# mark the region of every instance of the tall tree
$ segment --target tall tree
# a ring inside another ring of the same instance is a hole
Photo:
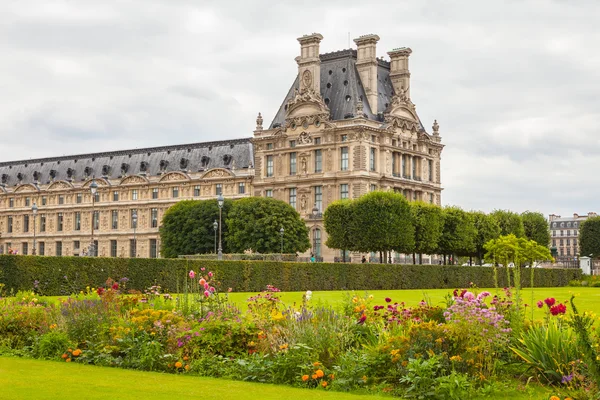
[[[419,262],[422,263],[422,254],[432,254],[436,252],[439,247],[439,241],[442,233],[443,221],[442,209],[438,206],[422,202],[410,203],[413,223],[415,227],[415,252],[419,254]],[[413,262],[415,261],[413,256]]]
[[[387,259],[387,254],[393,250],[406,253],[414,251],[414,231],[409,202],[400,194],[391,192],[373,191],[353,201],[353,218],[350,225],[350,232],[354,242],[353,250],[364,252],[374,251],[383,253],[385,263]]]
[[[548,247],[550,243],[550,231],[548,222],[542,213],[526,211],[521,214],[521,216],[524,228],[524,234],[527,239],[536,241],[539,245]]]
[[[161,256],[168,258],[174,258],[180,255],[214,253],[215,233],[213,223],[219,220],[219,211],[217,199],[200,201],[194,200],[180,201],[168,209],[164,214],[160,228],[161,242]],[[227,228],[224,223],[233,201],[225,199],[222,212],[223,234],[227,234]],[[226,243],[222,250],[227,253],[228,249]]]
[[[583,222],[580,228],[579,236],[580,244],[580,256],[591,256],[594,258],[600,257],[600,216],[598,217],[592,217]]]
[[[476,231],[474,223],[470,214],[458,207],[447,207],[443,209],[443,222],[442,235],[439,244],[439,253],[444,255],[444,263],[446,263],[446,256],[453,255],[466,255],[470,254],[474,251]]]
[[[350,229],[350,224],[353,218],[352,213],[353,208],[351,200],[340,200],[330,204],[325,211],[324,216],[324,225],[328,236],[325,244],[330,248],[342,250],[343,256],[343,262],[346,262],[346,250],[349,250],[353,248],[353,238]]]
[[[308,228],[296,210],[288,204],[282,201],[270,198],[255,197],[236,200],[228,213],[226,221],[227,228],[226,241],[231,252],[240,253],[250,249],[260,253],[279,253],[281,249],[281,242],[280,229],[284,227],[283,246],[283,253],[305,252],[310,246],[308,235]]]
[[[523,223],[521,216],[517,213],[507,210],[494,210],[490,215],[497,220],[501,231],[501,235],[505,235],[514,234],[517,238],[522,237],[525,235]]]
[[[474,243],[475,252],[474,254],[478,259],[481,266],[483,259],[485,252],[484,246],[487,242],[500,236],[500,228],[496,219],[486,213],[478,211],[472,211],[471,215],[473,219],[476,232]]]

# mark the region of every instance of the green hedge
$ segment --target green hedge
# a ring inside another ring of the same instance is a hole
[[[156,284],[161,285],[167,292],[176,292],[179,284],[191,269],[197,271],[202,267],[215,273],[223,290],[231,287],[234,291],[255,292],[263,290],[268,283],[286,291],[409,289],[457,288],[467,287],[471,281],[479,287],[494,287],[493,268],[431,265],[307,263],[250,261],[214,261],[167,259],[143,259],[64,257],[48,257],[1,255],[0,260],[0,282],[6,285],[6,290],[31,290],[36,280],[39,293],[46,295],[66,295],[83,289],[87,286],[96,287],[105,283],[108,278],[119,279],[125,277],[129,279],[128,288],[142,290]],[[565,286],[572,280],[581,278],[581,269],[535,269],[535,286],[542,287]],[[506,286],[506,271],[498,269],[499,286]],[[522,272],[523,287],[529,286],[529,270]]]

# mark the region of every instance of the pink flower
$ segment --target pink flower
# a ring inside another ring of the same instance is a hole
[[[468,291],[463,295],[463,298],[469,301],[472,301],[476,299],[476,297],[472,292]]]
[[[215,292],[215,288],[214,287],[210,287],[210,289],[209,289],[211,293],[214,293]]]
[[[213,277],[213,273],[209,271],[208,274],[209,277]]]
[[[485,291],[481,292],[477,297],[477,300],[481,300],[491,295],[491,293],[487,291]]]
[[[119,284],[115,282],[112,286],[113,291],[114,290],[118,290],[119,288]]]
[[[203,267],[202,266],[201,271],[205,271],[205,268]]]
[[[189,274],[190,279],[194,279],[196,275],[194,271],[192,269],[191,271],[190,269]]]
[[[544,300],[545,304],[549,307],[551,307],[556,303],[555,298],[548,298]]]
[[[228,288],[228,291],[229,293],[232,292],[233,289],[231,288],[232,287]]]
[[[210,292],[207,290],[206,289],[204,293],[205,297],[209,297],[210,296]]]
[[[544,304],[545,303],[541,300],[537,302],[537,307],[539,308],[543,308]]]
[[[210,287],[208,283],[204,283],[204,286],[205,290],[208,290],[209,288]]]

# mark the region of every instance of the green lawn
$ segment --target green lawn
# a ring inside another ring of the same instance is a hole
[[[362,395],[333,392],[317,389],[302,389],[274,385],[242,382],[186,375],[179,375],[137,371],[93,366],[71,363],[4,357],[0,357],[0,399],[5,400],[33,399],[37,400],[54,399],[66,400],[73,399],[102,399],[136,400],[144,398],[172,400],[200,398],[204,400],[248,399],[273,400],[285,399],[366,400],[391,399],[391,397],[374,395]],[[486,398],[523,400],[528,399],[547,399],[551,391],[532,384],[529,387]]]

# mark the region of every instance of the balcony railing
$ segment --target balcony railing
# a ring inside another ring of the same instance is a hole
[[[312,220],[322,219],[324,213],[320,212],[315,214],[310,213],[309,215],[309,219]]]

